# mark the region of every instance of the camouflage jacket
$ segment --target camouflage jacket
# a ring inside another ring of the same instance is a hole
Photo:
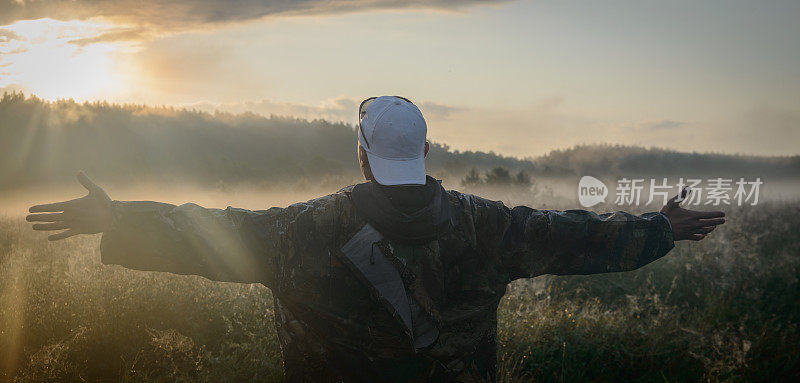
[[[508,208],[502,203],[454,191],[446,191],[452,213],[446,228],[431,244],[409,247],[384,239],[371,243],[368,261],[362,265],[344,253],[360,235],[370,230],[364,218],[358,214],[351,199],[352,186],[334,194],[284,208],[254,211],[233,208],[209,209],[192,204],[178,206],[155,202],[112,202],[112,227],[104,233],[101,244],[102,262],[135,269],[199,275],[214,280],[264,284],[272,290],[275,299],[276,325],[282,348],[286,376],[289,381],[496,381],[497,307],[510,281],[546,274],[588,274],[633,270],[663,256],[674,246],[671,227],[665,216],[657,212],[636,216],[622,212],[602,214],[578,210],[558,211],[538,210],[523,206]],[[402,283],[390,277],[383,285],[364,275],[363,267],[389,262]]]

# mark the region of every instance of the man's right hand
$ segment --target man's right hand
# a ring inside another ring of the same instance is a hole
[[[111,199],[104,190],[90,180],[84,173],[80,171],[77,175],[78,180],[89,192],[86,196],[72,200],[34,206],[30,207],[29,212],[39,214],[30,214],[25,219],[30,222],[47,222],[34,224],[33,229],[39,231],[65,230],[49,236],[47,240],[54,241],[64,239],[79,234],[92,234],[104,232],[110,224],[111,214]]]

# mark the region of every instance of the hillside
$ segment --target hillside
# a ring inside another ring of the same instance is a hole
[[[79,103],[69,100],[50,102],[18,93],[5,93],[0,102],[0,191],[70,179],[80,168],[101,179],[128,182],[163,179],[200,185],[294,182],[298,180],[334,179],[348,182],[359,177],[354,153],[355,139],[354,127],[348,124],[274,116],[267,117],[253,114],[212,114],[182,109],[101,103]],[[443,178],[460,179],[472,168],[482,171],[499,166],[514,172],[524,171],[533,176],[576,177],[585,174],[602,175],[695,175],[702,174],[794,178],[800,175],[800,157],[763,157],[721,154],[685,153],[662,149],[606,145],[578,146],[564,150],[556,150],[538,158],[518,159],[491,152],[456,151],[441,143],[433,143],[427,165],[430,173]]]

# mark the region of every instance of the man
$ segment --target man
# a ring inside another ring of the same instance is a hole
[[[521,206],[511,209],[498,202],[444,189],[437,180],[426,176],[424,158],[428,151],[426,123],[419,109],[405,98],[384,96],[365,100],[359,108],[358,157],[366,182],[308,202],[261,211],[208,209],[192,204],[177,206],[165,203],[114,201],[82,173],[77,178],[90,194],[75,200],[31,207],[28,221],[35,221],[34,230],[66,230],[48,237],[53,241],[79,234],[102,233],[101,262],[136,269],[200,275],[214,280],[264,284],[274,292],[277,331],[282,347],[286,377],[291,381],[496,381],[496,311],[510,281],[546,274],[569,275],[633,270],[664,256],[677,240],[701,240],[725,219],[723,212],[699,212],[682,209],[674,197],[661,211],[637,216],[621,212],[599,215],[584,210],[544,211]]]

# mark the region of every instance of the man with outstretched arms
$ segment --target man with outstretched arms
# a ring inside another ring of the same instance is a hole
[[[115,201],[81,172],[77,178],[90,192],[80,199],[31,207],[28,219],[36,230],[65,230],[48,237],[54,241],[78,234],[102,233],[101,262],[135,269],[199,275],[213,280],[264,284],[274,295],[277,333],[281,343],[286,377],[289,381],[352,382],[413,381],[496,381],[497,372],[497,307],[510,281],[546,274],[566,275],[616,272],[636,269],[664,256],[679,240],[701,240],[724,220],[724,213],[685,210],[674,197],[661,211],[636,216],[623,212],[599,214],[581,210],[555,211],[519,206],[510,208],[501,203],[443,188],[437,180],[426,175],[424,158],[428,151],[426,123],[419,109],[406,98],[387,96],[366,99],[359,108],[358,157],[366,182],[320,198],[286,207],[255,211],[234,208],[210,209],[193,204],[175,205],[155,202]]]

